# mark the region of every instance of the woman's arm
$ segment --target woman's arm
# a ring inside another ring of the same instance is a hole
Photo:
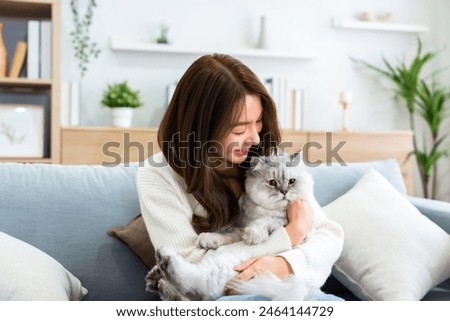
[[[290,265],[294,273],[305,281],[307,285],[318,287],[322,286],[331,272],[331,268],[342,252],[344,237],[344,232],[340,225],[335,222],[328,219],[319,205],[314,198],[309,198],[309,202],[314,211],[314,222],[312,231],[303,242],[298,245],[293,249],[279,254],[279,256],[284,258]]]
[[[281,253],[276,256],[265,256],[252,258],[235,267],[235,270],[240,273],[236,278],[242,280],[251,278],[254,274],[269,270],[276,275],[280,277],[284,277],[290,274],[295,274],[305,280],[306,284],[315,287],[321,287],[331,272],[331,267],[338,258],[342,250],[343,242],[343,230],[338,224],[332,221],[328,220],[320,207],[312,196],[307,202],[296,202],[288,207],[288,216],[290,220],[286,228],[293,244],[297,244],[294,249]],[[314,225],[313,231],[308,235],[311,225]]]

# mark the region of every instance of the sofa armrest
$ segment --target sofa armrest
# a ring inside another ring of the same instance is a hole
[[[408,198],[411,202],[420,212],[426,216],[435,223],[437,224],[449,234],[450,234],[450,203],[434,200],[409,196]]]
[[[408,198],[411,202],[420,212],[426,216],[431,220],[437,224],[449,234],[450,234],[450,203],[429,199],[414,197],[409,196]],[[450,279],[448,279],[440,284],[438,288],[450,290]]]

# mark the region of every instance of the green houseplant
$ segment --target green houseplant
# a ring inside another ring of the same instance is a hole
[[[102,101],[101,100],[102,105],[111,109],[112,125],[115,127],[131,127],[132,116],[133,114],[133,109],[134,109],[143,105],[142,101],[140,100],[140,96],[139,91],[135,91],[131,89],[126,81],[125,82],[109,84],[106,90],[104,91]]]
[[[436,54],[435,52],[428,52],[422,53],[422,43],[418,38],[418,45],[415,57],[409,65],[404,62],[394,65],[383,58],[384,68],[380,68],[362,60],[351,58],[356,63],[365,66],[391,81],[396,95],[402,99],[409,115],[409,124],[411,129],[414,133],[413,140],[413,150],[412,154],[416,156],[418,166],[422,185],[422,189],[424,197],[429,198],[435,198],[436,194],[436,165],[438,160],[449,155],[448,151],[443,148],[443,141],[448,137],[449,133],[443,133],[442,128],[443,121],[449,114],[448,102],[450,97],[448,89],[443,88],[437,84],[429,85],[421,76],[423,68]],[[420,145],[418,139],[418,131],[416,120],[422,121],[425,126],[426,132],[422,133],[423,141]]]

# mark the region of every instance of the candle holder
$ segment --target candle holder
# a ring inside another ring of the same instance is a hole
[[[349,132],[350,130],[348,126],[348,120],[347,113],[350,103],[348,102],[341,102],[343,110],[342,119],[342,129],[340,129],[344,132]]]
[[[340,94],[340,102],[342,106],[343,110],[342,119],[342,131],[345,132],[349,132],[350,130],[348,126],[348,109],[352,100],[352,93],[349,91],[342,91]]]

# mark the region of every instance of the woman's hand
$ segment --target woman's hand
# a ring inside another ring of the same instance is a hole
[[[294,201],[289,204],[287,211],[288,223],[285,227],[285,229],[291,241],[291,245],[295,246],[299,244],[304,240],[311,230],[314,219],[314,212],[309,202],[305,200],[300,199]]]
[[[235,271],[240,272],[234,279],[241,280],[247,280],[253,278],[257,274],[271,271],[275,275],[281,278],[294,273],[290,265],[284,257],[278,256],[263,256],[261,257],[254,257],[240,264],[234,268]]]

